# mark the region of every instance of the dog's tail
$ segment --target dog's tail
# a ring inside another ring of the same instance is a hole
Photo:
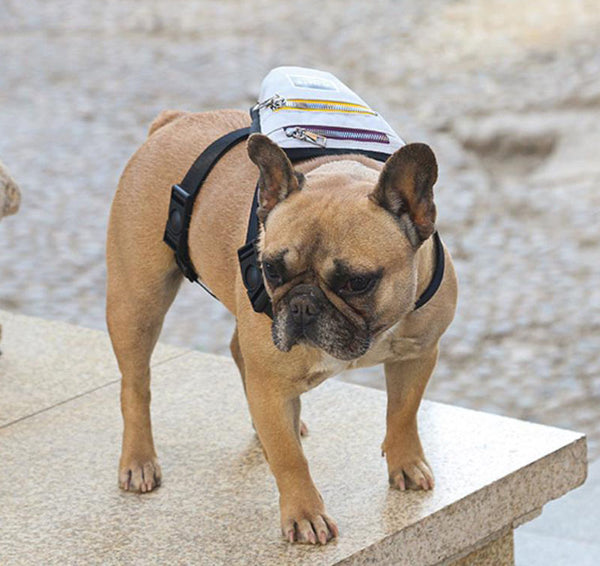
[[[167,124],[173,121],[186,114],[186,112],[177,110],[163,110],[152,122],[149,129],[148,136],[151,136],[155,132]]]

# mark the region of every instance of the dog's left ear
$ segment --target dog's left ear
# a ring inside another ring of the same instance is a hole
[[[259,206],[258,215],[260,220],[264,222],[268,214],[278,203],[282,201],[293,192],[301,189],[305,177],[300,173],[296,172],[287,156],[281,148],[266,136],[261,134],[254,134],[249,137],[247,148],[249,157],[258,167],[260,171],[259,186]]]
[[[436,159],[432,150],[428,145],[420,143],[413,143],[402,147],[388,159],[381,173],[377,185],[369,197],[375,202],[400,218],[407,214],[411,222],[407,230],[409,238],[414,246],[418,246],[425,240],[432,235],[435,229],[436,209],[433,199],[433,187],[437,179],[438,172]]]

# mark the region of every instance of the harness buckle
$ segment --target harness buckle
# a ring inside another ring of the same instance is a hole
[[[163,241],[174,250],[177,263],[186,278],[194,283],[198,278],[189,260],[188,239],[189,220],[194,202],[194,198],[184,189],[179,185],[175,184],[172,188],[169,206],[168,217],[164,234]]]
[[[261,313],[264,312],[272,316],[270,299],[266,291],[259,266],[258,255],[256,245],[256,241],[252,240],[238,249],[238,256],[241,269],[242,277],[249,298],[255,312]]]

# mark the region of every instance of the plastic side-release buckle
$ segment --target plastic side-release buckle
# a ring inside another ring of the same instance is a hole
[[[191,264],[189,257],[188,244],[188,233],[191,210],[194,200],[190,194],[180,186],[176,184],[172,188],[167,221],[163,239],[165,243],[174,250],[177,263],[181,269],[185,277],[193,282],[197,280],[197,275]]]
[[[272,318],[272,312],[270,299],[266,291],[259,266],[258,257],[255,241],[251,241],[238,249],[238,255],[243,281],[247,290],[248,296],[255,312],[266,313]]]

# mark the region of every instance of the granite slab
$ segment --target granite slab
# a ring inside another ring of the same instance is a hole
[[[447,563],[480,547],[481,542],[506,530],[584,481],[586,472],[586,444],[582,434],[426,401],[420,413],[422,440],[438,481],[433,492],[396,492],[388,487],[385,462],[379,454],[385,423],[385,393],[331,380],[304,396],[303,415],[311,431],[303,444],[317,485],[340,528],[340,539],[323,547],[289,545],[280,536],[276,487],[251,426],[239,376],[231,359],[192,353],[159,364],[153,371],[153,416],[155,437],[165,481],[158,491],[142,495],[123,493],[117,487],[117,466],[121,429],[117,384],[110,384],[0,430],[0,563],[5,566],[27,564],[258,564],[264,565],[397,564],[421,565]]]
[[[77,326],[71,324],[15,314],[0,310],[0,324],[2,328],[2,338],[0,345],[0,427],[119,379],[119,372],[107,333]],[[159,344],[152,359],[154,364],[185,354],[187,350]]]

